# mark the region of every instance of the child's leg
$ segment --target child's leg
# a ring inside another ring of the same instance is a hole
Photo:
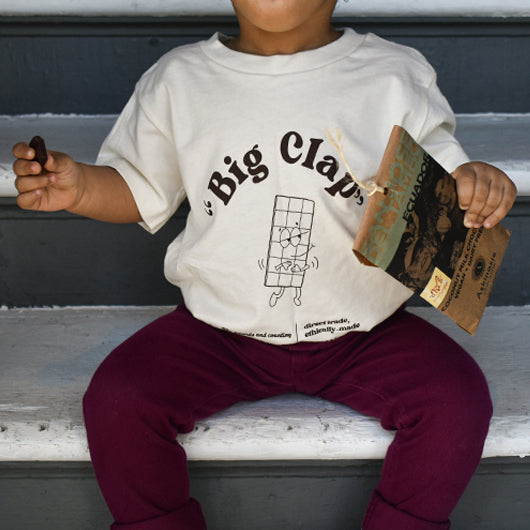
[[[285,367],[281,356],[274,358],[273,352],[260,352],[261,343],[216,330],[196,320],[184,309],[179,309],[141,330],[110,354],[95,374],[84,399],[85,420],[92,460],[102,492],[115,519],[114,529],[143,530],[198,530],[206,528],[198,502],[190,499],[186,457],[184,451],[176,441],[177,434],[192,431],[196,419],[206,417],[240,400],[257,398],[293,390],[270,374],[275,371],[259,367],[259,359],[270,360],[280,372],[289,373],[289,358],[285,357]]]
[[[482,373],[471,357],[443,333],[413,315],[400,311],[365,337],[351,333],[353,350],[344,343],[343,349],[328,362],[327,377],[332,376],[328,387],[316,392],[327,399],[344,403],[361,412],[380,418],[382,426],[387,429],[396,429],[396,434],[385,459],[381,480],[371,500],[363,525],[363,530],[421,530],[449,528],[449,516],[479,463],[491,416],[491,403],[486,383]]]

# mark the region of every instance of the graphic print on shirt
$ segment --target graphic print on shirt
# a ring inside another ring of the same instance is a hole
[[[310,267],[308,260],[309,252],[315,246],[311,244],[311,234],[315,205],[314,201],[304,198],[276,195],[274,204],[265,276],[265,286],[276,288],[269,300],[269,306],[274,307],[280,298],[284,295],[286,288],[294,288],[293,303],[300,307],[302,289],[305,273]],[[318,263],[315,257],[314,263]]]

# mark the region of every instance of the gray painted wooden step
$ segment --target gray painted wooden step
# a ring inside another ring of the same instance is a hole
[[[92,374],[105,356],[117,345],[142,326],[172,309],[165,307],[91,307],[0,310],[0,355],[3,361],[0,376],[0,461],[85,461],[89,459],[81,411],[81,398]],[[383,458],[393,435],[381,428],[376,420],[359,414],[344,406],[299,395],[289,395],[252,403],[242,403],[197,424],[194,432],[180,438],[191,461],[279,460],[358,460]],[[453,322],[433,308],[412,308],[408,310],[425,317],[451,335],[471,353],[482,367],[490,383],[495,409],[483,457],[530,456],[530,426],[528,406],[530,402],[530,364],[528,355],[530,306],[516,307],[488,307],[476,335],[472,337],[459,329]]]
[[[0,116],[0,196],[16,196],[12,168],[13,158],[11,154],[12,145],[19,141],[29,141],[31,137],[37,134],[45,137],[49,149],[67,152],[79,161],[90,163],[95,161],[99,147],[116,119],[116,115],[88,116],[66,115],[27,115],[23,116]],[[530,136],[530,114],[465,114],[457,116],[458,123],[456,135],[466,150],[471,159],[485,161],[497,166],[507,172],[517,185],[520,197],[530,195],[530,157],[528,153],[528,140]]]

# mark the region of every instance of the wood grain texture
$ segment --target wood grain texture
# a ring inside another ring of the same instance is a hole
[[[112,349],[138,329],[172,308],[164,306],[131,308],[107,307],[0,310],[0,332],[2,348],[2,370],[0,374],[0,460],[21,460],[84,461],[89,459],[81,411],[81,399],[92,374],[103,359]],[[378,459],[383,458],[393,434],[383,430],[376,420],[359,414],[344,406],[305,396],[291,395],[250,403],[238,404],[223,412],[197,423],[193,432],[180,438],[191,460],[289,460]],[[488,307],[476,337],[470,337],[442,314],[431,308],[415,308],[410,310],[427,318],[452,336],[470,352],[482,367],[490,384],[495,410],[484,453],[485,457],[530,455],[530,427],[528,405],[530,401],[530,365],[528,361],[528,326],[530,306],[517,307]]]

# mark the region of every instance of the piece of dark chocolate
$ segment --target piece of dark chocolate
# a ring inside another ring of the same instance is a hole
[[[47,160],[48,155],[47,154],[45,143],[42,137],[38,136],[34,136],[30,141],[29,145],[35,152],[34,160],[38,162],[44,170],[44,166]]]

